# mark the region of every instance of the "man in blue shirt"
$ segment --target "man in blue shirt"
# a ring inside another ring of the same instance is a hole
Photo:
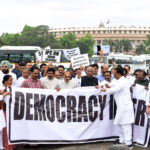
[[[98,77],[97,77],[100,83],[101,82],[105,80],[104,78],[104,74],[107,70],[108,72],[108,66],[106,65],[102,65],[101,68],[101,75],[100,73]]]

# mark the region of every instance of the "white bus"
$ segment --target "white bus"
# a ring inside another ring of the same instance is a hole
[[[125,55],[121,53],[111,53],[107,56],[103,56],[102,59],[101,63],[104,64],[108,65],[109,68],[112,68],[113,66],[113,61],[115,61],[116,65],[120,65],[124,66],[125,65],[129,65],[131,68],[131,73],[135,72],[134,71],[133,64],[133,59],[132,61],[133,56],[131,55]],[[94,55],[93,54],[91,61],[92,65],[94,63],[98,63],[99,57],[100,56]]]
[[[35,63],[37,58],[35,53],[38,51],[42,50],[42,48],[38,46],[3,46],[1,47],[0,48],[0,62],[4,60],[8,60],[11,64],[16,63],[24,63],[28,61],[34,63]],[[61,51],[61,56],[60,63],[55,63],[54,61],[54,63],[56,66],[61,65],[63,65],[67,70],[70,66],[70,60],[66,59],[66,58],[63,53],[63,50],[65,49],[52,49],[55,51]],[[47,63],[49,62],[45,62],[43,63]]]
[[[137,69],[141,69],[146,71],[146,73],[149,69],[150,57],[150,55],[147,54],[143,55],[135,56],[129,55],[125,55],[121,53],[109,53],[111,54],[107,56],[103,56],[102,59],[101,63],[103,64],[107,64],[110,68],[112,67],[113,59],[115,59],[116,65],[120,65],[124,66],[125,65],[129,65],[131,68],[131,73],[135,73],[133,72]],[[98,63],[99,57],[98,55],[93,55],[91,61],[92,65],[94,63]]]
[[[144,64],[144,70],[147,72],[149,69],[150,59],[150,55],[148,54],[142,54],[144,55],[139,55],[140,59],[142,59]]]
[[[36,58],[35,56],[35,52],[36,52],[42,49],[41,47],[35,46],[3,46],[1,47],[0,48],[0,61],[7,60],[11,63],[25,62],[23,63],[27,62],[25,61],[35,62]]]
[[[138,56],[133,56],[132,61],[133,59],[133,64],[134,70],[139,69],[145,70],[146,72],[146,61],[142,58],[144,57]]]

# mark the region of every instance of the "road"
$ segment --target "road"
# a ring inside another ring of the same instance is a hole
[[[119,146],[121,147],[117,149],[118,148],[114,147],[112,149],[113,143],[111,142],[100,142],[96,143],[86,144],[70,145],[40,145],[40,147],[36,148],[38,147],[30,148],[30,150],[36,150],[34,149],[39,150],[127,150],[127,148],[123,146]],[[138,146],[134,146],[134,149],[132,150],[150,150],[150,143],[149,146],[147,148],[143,148]],[[22,145],[18,145],[17,148],[17,150],[25,150],[28,148],[24,148]]]

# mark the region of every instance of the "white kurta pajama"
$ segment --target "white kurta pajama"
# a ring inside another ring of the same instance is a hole
[[[111,88],[106,90],[107,93],[109,94],[114,93],[114,96],[117,107],[116,115],[114,120],[114,124],[118,125],[120,131],[120,135],[119,136],[120,143],[125,143],[127,145],[131,145],[132,143],[132,123],[134,123],[134,114],[133,103],[131,99],[130,92],[130,86],[126,78],[122,76],[118,81],[115,86],[114,86]]]
[[[3,128],[6,127],[5,119],[4,114],[2,108],[0,111],[0,149],[3,149],[3,145],[2,134]],[[4,100],[3,99],[3,97],[1,94],[0,96],[0,101]]]

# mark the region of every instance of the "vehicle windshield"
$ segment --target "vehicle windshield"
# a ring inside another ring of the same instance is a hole
[[[25,62],[29,61],[34,62],[35,60],[35,55],[33,54],[5,54],[0,56],[0,61],[7,60],[11,63]]]

